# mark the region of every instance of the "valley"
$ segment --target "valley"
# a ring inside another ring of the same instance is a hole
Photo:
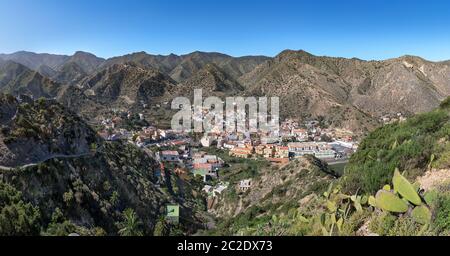
[[[0,235],[203,235],[449,235],[450,134],[449,125],[450,67],[447,62],[432,62],[413,55],[381,61],[374,61],[316,56],[303,51],[286,50],[274,57],[256,56],[234,57],[219,53],[194,52],[186,55],[153,55],[142,52],[106,59],[84,52],[77,52],[71,56],[20,52],[0,56]],[[280,131],[246,133],[215,131],[204,134],[170,129],[170,121],[176,111],[171,108],[171,101],[178,96],[193,98],[193,89],[202,89],[205,97],[259,96],[280,97]],[[383,203],[382,193],[404,200],[407,210],[394,211]],[[397,190],[395,178],[405,180],[420,200],[413,201]],[[419,218],[413,213],[420,205],[426,216]]]

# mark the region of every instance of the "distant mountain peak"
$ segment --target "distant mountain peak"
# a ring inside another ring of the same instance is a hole
[[[137,51],[139,52],[135,52],[125,55],[126,56],[138,56],[147,55],[151,55],[149,54],[145,51]]]
[[[243,91],[245,89],[240,84],[226,73],[219,67],[213,63],[208,63],[202,68],[185,81],[177,88],[179,89],[178,93],[182,95],[187,95],[191,93],[193,89],[203,89],[205,94],[209,95],[233,94],[239,91]]]
[[[54,69],[63,64],[69,57],[65,55],[58,55],[43,53],[37,53],[25,51],[20,51],[10,54],[4,54],[0,56],[5,60],[11,60],[15,62],[19,63],[33,70],[37,70],[41,65],[46,65]]]
[[[292,50],[288,49],[283,51],[274,58],[277,60],[289,59],[294,58],[310,58],[315,57],[317,56],[313,55],[310,53],[303,50]]]
[[[5,69],[10,69],[15,68],[13,69],[29,70],[29,68],[22,64],[11,60],[6,60],[5,62],[4,60],[3,67]]]
[[[404,55],[396,59],[401,60],[412,61],[417,62],[415,61],[425,62],[429,62],[429,61],[422,58],[418,56],[410,55]]]
[[[89,52],[81,51],[76,51],[72,57],[94,57],[99,58],[96,55]]]
[[[53,97],[58,89],[59,85],[47,77],[42,75],[38,72],[34,71],[23,65],[10,60],[8,60],[4,65],[0,66],[0,93],[4,92],[15,95],[25,95],[36,98],[43,97]]]
[[[215,57],[219,57],[232,58],[229,55],[217,52],[207,52],[199,51],[195,51],[193,52],[182,56],[193,56],[197,57],[204,56]]]
[[[70,58],[63,66],[68,64],[69,63],[75,63],[79,66],[80,66],[84,73],[89,74],[96,70],[105,60],[102,58],[100,58],[91,53],[81,51],[77,51],[74,55],[70,57]]]

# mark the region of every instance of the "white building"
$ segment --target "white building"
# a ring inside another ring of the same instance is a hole
[[[172,162],[178,162],[180,161],[179,154],[177,151],[163,151],[161,152],[160,153],[160,159],[161,161]]]
[[[244,192],[245,192],[251,188],[252,180],[250,179],[244,179],[246,180],[241,180],[239,183],[239,191]]]
[[[226,189],[227,189],[228,186],[221,184],[217,186],[213,189],[213,192],[214,196],[218,196],[218,195],[222,194],[222,192]]]
[[[295,142],[293,143],[288,143],[289,150],[289,154],[294,157],[298,157],[306,155],[313,155],[318,158],[323,159],[332,159],[336,157],[336,153],[332,148],[332,146],[326,143],[322,142]]]
[[[204,147],[210,147],[213,141],[213,138],[212,138],[208,136],[204,136],[200,141],[201,145]]]

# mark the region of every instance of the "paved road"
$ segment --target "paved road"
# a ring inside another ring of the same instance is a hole
[[[349,162],[349,159],[344,159],[340,160],[332,161],[328,162],[327,160],[328,165],[334,165],[341,164],[345,164]]]
[[[12,167],[1,166],[0,164],[0,170],[9,171],[16,169],[22,169],[30,167],[36,166],[41,163],[45,162],[51,159],[63,158],[64,159],[76,158],[88,156],[94,154],[93,152],[88,152],[90,153],[74,154],[70,155],[56,154],[49,156],[37,162],[24,165],[20,166]],[[94,152],[96,153],[100,151],[100,147],[99,149]]]

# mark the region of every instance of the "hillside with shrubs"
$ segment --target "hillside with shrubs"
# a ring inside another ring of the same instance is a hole
[[[259,235],[378,236],[450,235],[450,97],[434,111],[412,117],[406,121],[387,125],[376,130],[363,140],[359,149],[352,157],[342,177],[335,178],[327,172],[327,167],[312,157],[300,161],[309,165],[299,164],[299,159],[266,175],[279,182],[275,187],[270,185],[274,182],[260,184],[259,188],[269,191],[264,197],[257,200],[248,200],[255,191],[249,191],[236,195],[241,211],[230,211],[236,204],[221,205],[229,214],[223,214],[220,223],[212,233],[216,234]],[[293,175],[310,178],[302,179],[288,178]]]
[[[41,99],[35,102],[19,102],[13,97],[2,94],[1,115],[2,134],[0,139],[4,152],[0,168],[0,235],[67,235],[75,233],[79,235],[154,235],[163,230],[165,234],[192,234],[202,225],[196,214],[197,209],[202,207],[200,195],[194,193],[194,186],[187,181],[182,181],[173,176],[167,183],[159,184],[156,175],[159,165],[154,159],[142,150],[125,142],[105,142],[85,123],[78,117],[54,101]],[[167,204],[178,204],[182,210],[182,219],[179,224],[173,225],[164,221]],[[36,155],[35,150],[43,150],[46,155]],[[177,191],[172,183],[181,184]],[[16,164],[16,168],[11,168],[11,164]]]

